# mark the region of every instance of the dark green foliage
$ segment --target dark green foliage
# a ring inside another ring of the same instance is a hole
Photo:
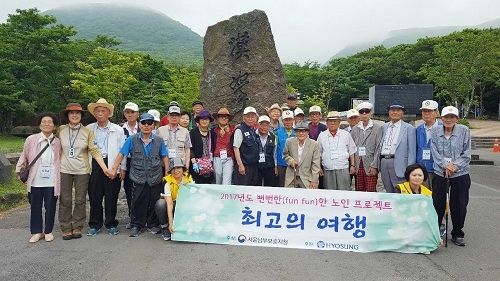
[[[100,35],[114,38],[121,43],[117,48],[121,50],[147,53],[154,57],[162,59],[169,63],[196,64],[201,65],[203,60],[202,37],[180,23],[159,12],[128,5],[95,3],[83,5],[75,5],[49,10],[43,13],[55,16],[59,23],[72,27],[79,32],[74,37],[92,40]]]

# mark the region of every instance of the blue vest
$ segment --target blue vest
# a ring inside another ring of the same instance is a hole
[[[423,150],[426,149],[430,150],[430,138],[428,142],[426,136],[426,135],[425,123],[424,123],[417,126],[416,131],[416,142],[417,146],[416,153],[416,162],[422,164],[426,168],[427,172],[433,173],[434,171],[433,165],[434,161],[431,153],[430,160],[423,160]],[[435,121],[438,122],[438,126],[442,126],[442,123],[439,121]]]
[[[243,121],[238,129],[241,130],[242,136],[243,138],[242,143],[239,149],[241,159],[244,165],[253,165],[258,163],[259,159],[259,146],[256,139],[256,134],[254,129],[248,127]]]
[[[283,153],[286,141],[289,137],[287,134],[286,129],[283,127],[278,130],[277,135],[278,140],[277,155],[277,165],[280,166],[286,167],[288,165],[287,164],[283,157]],[[290,137],[295,137],[295,130],[292,129],[292,133],[291,133]]]
[[[160,136],[156,135],[154,139],[152,145],[149,157],[146,155],[143,143],[139,138],[139,134],[132,135],[132,150],[130,160],[130,172],[129,177],[134,183],[141,184],[147,183],[151,186],[161,183],[163,176],[163,165],[162,158],[160,154],[161,150],[161,145],[164,140]]]
[[[259,153],[264,151],[265,155],[265,162],[263,163],[258,163],[258,168],[261,169],[274,168],[275,165],[274,160],[274,150],[276,146],[276,142],[275,135],[271,132],[270,131],[265,145],[263,149],[260,138],[260,136],[257,136],[257,141],[259,148]]]

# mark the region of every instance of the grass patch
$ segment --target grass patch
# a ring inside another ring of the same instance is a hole
[[[12,136],[0,135],[0,152],[1,154],[12,153],[18,153],[22,152],[25,140],[25,138],[21,137]]]
[[[22,198],[23,198],[20,202],[14,203],[0,203],[0,211],[3,211],[28,203],[27,196],[26,197],[27,193],[26,185],[19,183],[16,177],[15,169],[14,167],[16,166],[13,166],[12,171],[12,180],[10,184],[0,183],[0,197],[2,197],[10,193],[23,194]]]

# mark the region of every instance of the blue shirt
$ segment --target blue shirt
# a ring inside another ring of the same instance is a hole
[[[120,148],[120,153],[123,155],[129,155],[129,153],[131,153],[133,148],[132,141],[133,138],[129,137],[125,142],[121,149]],[[138,132],[138,136],[142,143],[143,144],[146,156],[149,157],[153,142],[155,139],[154,134],[151,134],[150,139],[151,137],[151,140],[146,146],[142,140],[142,132]],[[160,148],[161,146],[160,156],[163,158],[168,156],[168,154],[167,150],[163,141],[162,140]]]

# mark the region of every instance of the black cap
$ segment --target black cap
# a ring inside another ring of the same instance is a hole
[[[197,100],[193,102],[192,105],[193,106],[198,105],[196,104],[201,104],[199,105],[204,106],[204,104],[199,100]]]

